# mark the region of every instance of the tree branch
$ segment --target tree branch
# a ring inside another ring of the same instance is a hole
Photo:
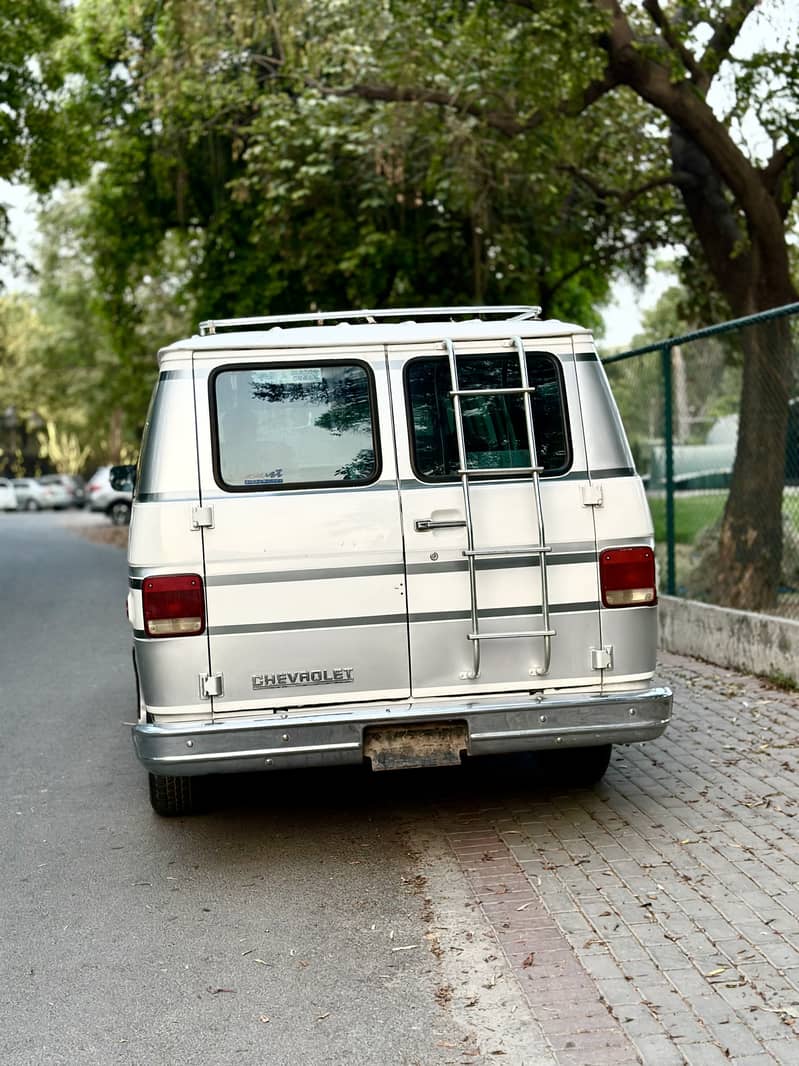
[[[462,100],[455,94],[442,91],[416,87],[358,83],[345,88],[328,87],[316,82],[308,82],[324,95],[340,97],[354,97],[374,101],[424,103],[452,109],[478,118],[494,128],[510,136],[514,136],[535,128],[543,122],[543,116],[538,114],[522,122],[510,113],[484,108],[470,101]]]
[[[636,187],[623,191],[614,190],[603,186],[591,176],[581,171],[573,165],[565,165],[557,168],[562,171],[570,174],[588,188],[601,200],[616,199],[621,206],[626,207],[641,196],[655,189],[671,186],[676,187],[686,186],[691,180],[690,175],[683,173],[675,173],[654,178]]]
[[[724,16],[720,22],[716,24],[713,34],[700,61],[700,65],[709,83],[718,71],[722,63],[727,57],[747,17],[761,0],[731,0]]]
[[[511,112],[492,109],[460,98],[458,94],[418,87],[405,87],[392,85],[359,83],[345,88],[328,87],[318,82],[307,83],[325,95],[341,97],[357,97],[373,101],[425,103],[447,108],[478,118],[493,128],[509,136],[514,136],[531,131],[557,115],[575,117],[579,115],[618,84],[616,77],[608,73],[603,78],[594,80],[580,93],[571,99],[563,100],[547,112],[539,111],[524,120],[519,120]]]
[[[784,252],[785,246],[782,223],[773,200],[762,183],[760,173],[734,142],[728,129],[720,122],[692,84],[686,81],[673,82],[668,69],[637,47],[638,41],[618,0],[592,0],[608,19],[608,32],[600,42],[608,56],[610,73],[686,133],[706,155],[766,245]],[[725,41],[734,36],[755,0],[733,0],[728,12],[726,37],[718,27],[715,37]],[[738,17],[733,19],[733,8]]]
[[[799,146],[786,145],[775,150],[767,165],[761,172],[762,180],[768,192],[776,200],[782,219],[786,219],[796,198],[799,194]]]
[[[678,37],[672,25],[660,6],[658,0],[644,0],[643,6],[659,30],[663,38],[672,50],[680,59],[694,82],[705,93],[709,87],[710,79],[691,52]]]

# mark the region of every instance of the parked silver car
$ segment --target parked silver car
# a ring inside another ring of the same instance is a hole
[[[37,479],[39,483],[44,489],[47,495],[47,506],[56,510],[63,510],[69,508],[72,503],[72,499],[71,494],[61,479],[59,475],[48,475]]]
[[[135,467],[130,467],[131,473],[131,491],[121,491],[113,488],[110,479],[111,466],[100,466],[86,485],[86,497],[90,511],[105,512],[115,525],[126,525],[130,519],[132,495],[133,473]]]
[[[60,495],[63,491],[65,501],[64,506],[81,507],[85,504],[85,491],[83,479],[79,476],[64,474],[53,474],[44,476],[39,479],[40,484],[54,486]]]
[[[63,490],[55,486],[42,484],[37,478],[19,478],[14,480],[13,484],[19,509],[31,511],[64,508],[68,506],[68,498]]]

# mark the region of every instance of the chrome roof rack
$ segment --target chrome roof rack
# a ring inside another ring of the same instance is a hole
[[[530,305],[501,305],[496,306],[438,307],[423,307],[379,310],[371,309],[330,312],[317,312],[276,316],[261,316],[202,321],[199,325],[200,336],[212,335],[221,330],[239,330],[260,327],[277,327],[285,325],[324,325],[335,322],[347,323],[364,321],[371,324],[388,319],[412,319],[421,318],[451,321],[456,317],[483,315],[499,316],[504,319],[518,321],[539,319],[542,307]]]

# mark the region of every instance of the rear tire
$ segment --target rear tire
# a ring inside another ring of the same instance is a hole
[[[162,817],[182,816],[197,813],[200,809],[197,780],[192,777],[163,776],[150,773],[149,778],[150,799],[153,810]]]
[[[108,515],[112,523],[117,526],[125,525],[129,523],[131,510],[130,504],[124,501],[116,501],[108,508]]]
[[[548,784],[580,788],[591,787],[602,779],[608,767],[612,750],[612,744],[607,744],[590,747],[559,749],[537,752],[543,772],[544,778]]]
[[[40,509],[38,503],[33,499],[29,499],[26,503],[24,509],[30,512],[38,511]]]

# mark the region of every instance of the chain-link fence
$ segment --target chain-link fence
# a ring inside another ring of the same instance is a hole
[[[628,435],[638,471],[644,479],[654,523],[662,591],[707,602],[724,602],[719,543],[729,498],[740,437],[742,448],[758,448],[757,467],[764,480],[782,477],[781,533],[769,541],[782,559],[775,591],[759,609],[799,620],[799,303],[665,340],[603,359]],[[758,507],[757,485],[749,485],[753,526],[767,520],[766,488],[762,508]],[[765,443],[769,437],[781,441],[776,448]],[[733,492],[746,488],[739,477]],[[737,535],[752,538],[752,528],[746,535],[738,526]],[[758,427],[777,432],[757,434]]]

